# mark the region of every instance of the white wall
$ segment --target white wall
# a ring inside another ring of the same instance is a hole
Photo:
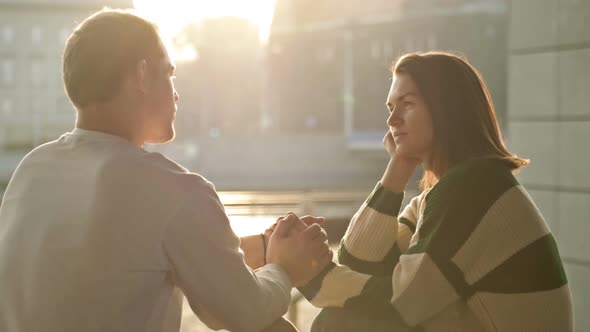
[[[532,164],[519,174],[519,179],[527,188],[542,211],[557,239],[573,294],[576,318],[576,331],[590,331],[590,242],[587,238],[590,234],[590,0],[512,0],[511,4],[509,37],[510,43],[508,91],[508,137],[509,147],[518,154],[531,159]]]

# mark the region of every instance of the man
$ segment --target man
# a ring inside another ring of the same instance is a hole
[[[26,156],[17,168],[7,188],[0,211],[0,332],[44,331],[179,331],[183,292],[196,314],[231,331],[261,331],[287,311],[292,286],[300,286],[313,277],[331,261],[332,256],[325,243],[325,234],[318,225],[300,228],[300,220],[290,213],[280,220],[268,243],[265,266],[253,271],[245,265],[239,239],[234,234],[212,184],[161,155],[142,150],[143,143],[161,143],[173,140],[177,95],[173,85],[174,68],[153,24],[129,12],[117,10],[103,10],[91,16],[78,26],[67,41],[63,58],[63,75],[66,91],[77,112],[76,128],[57,140],[38,147]]]

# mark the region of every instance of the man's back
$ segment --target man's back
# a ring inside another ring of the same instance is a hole
[[[175,171],[181,174],[183,170],[159,155],[148,153],[116,137],[95,132],[89,135],[66,135],[37,149],[27,156],[19,166],[6,192],[0,215],[0,313],[0,323],[19,331],[52,330],[52,326],[76,330],[110,330],[116,328],[127,330],[145,330],[150,327],[158,331],[174,288],[166,273],[170,268],[159,241],[164,222],[178,204],[174,197],[180,198],[179,187],[173,184]],[[181,306],[177,296],[175,306]]]
[[[238,239],[232,231],[223,208],[212,185],[200,176],[190,172],[159,154],[146,152],[121,138],[99,132],[76,129],[57,140],[40,147],[24,158],[10,181],[0,209],[0,332],[46,331],[50,332],[87,331],[179,331],[183,292],[195,312],[205,310],[207,315],[203,316],[232,330],[259,331],[286,312],[289,303],[291,283],[285,271],[276,264],[268,264],[254,272],[245,265]]]
[[[56,331],[178,331],[181,312],[181,289],[193,310],[208,324],[245,332],[258,331],[269,326],[288,310],[291,287],[309,280],[327,266],[332,257],[320,227],[315,225],[300,231],[295,228],[302,222],[292,213],[280,221],[264,249],[268,263],[254,271],[246,266],[238,237],[233,233],[223,207],[211,183],[156,153],[149,153],[139,148],[146,143],[164,143],[175,139],[174,123],[179,97],[173,83],[175,67],[154,23],[125,10],[104,9],[86,18],[67,39],[63,55],[63,77],[66,94],[76,110],[76,127],[94,131],[78,129],[34,150],[18,166],[6,190],[0,210],[0,332]]]

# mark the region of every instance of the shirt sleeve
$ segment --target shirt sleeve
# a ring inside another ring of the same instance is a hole
[[[171,263],[173,280],[184,293],[194,312],[205,311],[226,329],[244,331],[258,331],[269,325],[287,311],[290,301],[291,284],[288,276],[279,265],[269,264],[255,271],[250,270],[245,263],[243,254],[239,247],[240,241],[231,228],[223,207],[212,185],[204,180],[196,176],[190,180],[195,182],[188,191],[188,196],[167,225],[163,238],[163,247]]]

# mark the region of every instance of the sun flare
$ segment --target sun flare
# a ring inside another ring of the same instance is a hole
[[[185,26],[191,23],[195,23],[207,18],[234,17],[239,17],[244,18],[252,22],[258,27],[260,44],[265,44],[268,39],[275,5],[275,0],[169,0],[165,1],[157,0],[133,0],[134,7],[140,14],[153,21],[159,25],[162,36],[167,44],[170,45],[173,37]],[[177,53],[183,50],[173,50]]]

